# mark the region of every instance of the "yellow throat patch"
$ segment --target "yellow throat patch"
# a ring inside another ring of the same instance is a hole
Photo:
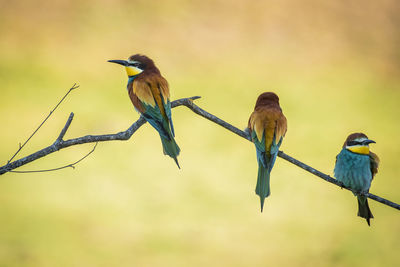
[[[354,146],[350,147],[347,147],[348,150],[354,153],[368,155],[369,153],[369,147],[367,146]]]
[[[128,66],[124,67],[126,68],[127,75],[130,76],[134,76],[140,74],[143,70],[140,69],[136,67],[132,66]]]

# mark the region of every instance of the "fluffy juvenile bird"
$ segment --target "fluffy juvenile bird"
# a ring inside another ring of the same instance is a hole
[[[369,150],[369,144],[376,142],[371,140],[363,133],[353,133],[348,136],[340,152],[337,156],[334,170],[334,174],[337,180],[341,181],[345,186],[359,192],[365,193],[369,192],[371,182],[378,170],[379,160],[378,156]],[[369,226],[370,224],[370,219],[374,218],[369,207],[367,197],[355,194],[358,200],[358,216],[366,219]]]
[[[175,141],[174,136],[174,129],[171,117],[171,108],[169,87],[166,79],[161,74],[159,70],[151,59],[143,55],[136,54],[131,56],[127,61],[123,60],[109,60],[108,62],[119,64],[125,67],[128,77],[128,81],[127,88],[129,96],[135,108],[159,133],[161,140],[164,154],[169,156],[174,159],[179,169],[179,164],[177,158],[180,152],[180,148]]]
[[[256,148],[258,164],[258,174],[255,192],[260,197],[261,211],[263,211],[264,201],[270,194],[270,173],[273,167],[281,144],[284,136],[287,130],[287,122],[286,118],[283,114],[279,104],[279,98],[274,92],[264,92],[258,98],[254,110],[249,119],[248,124],[248,128],[253,142]]]

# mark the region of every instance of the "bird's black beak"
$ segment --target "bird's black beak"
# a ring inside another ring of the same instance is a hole
[[[369,145],[371,143],[377,143],[375,141],[367,139],[368,140],[363,141],[364,146],[365,145]]]
[[[124,66],[128,66],[128,62],[124,60],[108,60],[108,62],[119,64]]]

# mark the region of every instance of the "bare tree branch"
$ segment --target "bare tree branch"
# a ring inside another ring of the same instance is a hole
[[[62,139],[69,127],[75,114],[71,113],[63,129],[53,144],[34,153],[18,160],[9,163],[1,167],[0,168],[0,175],[15,169],[28,163],[48,155],[57,151],[61,149],[75,145],[89,143],[108,141],[117,140],[128,140],[133,134],[137,130],[143,125],[146,121],[142,116],[125,131],[114,134],[98,135],[89,135],[72,139],[66,140],[65,141]],[[174,107],[184,105],[185,103],[189,103],[196,99],[201,97],[196,96],[194,97],[181,99],[173,101],[170,106]]]
[[[87,143],[108,141],[115,140],[128,140],[133,134],[137,130],[146,122],[142,116],[125,131],[114,134],[100,135],[89,135],[64,141],[62,139],[71,123],[73,118],[73,114],[72,112],[67,122],[56,141],[51,145],[30,155],[10,163],[4,166],[0,167],[0,175],[33,161],[59,150],[70,146]],[[279,151],[278,156],[299,167],[326,181],[353,192],[354,193],[364,195],[369,198],[396,209],[400,210],[400,205],[370,193],[364,193],[356,192],[346,187],[340,182],[330,176],[323,173],[293,158],[281,151]],[[172,108],[183,105],[190,109],[195,113],[217,124],[249,141],[252,141],[248,133],[237,128],[202,109],[193,103],[192,101],[201,97],[197,97],[185,98],[176,100],[171,103]],[[89,154],[84,157],[84,158],[93,152],[92,150]]]
[[[29,141],[37,132],[43,125],[58,107],[64,100],[69,94],[71,91],[79,87],[80,86],[75,84],[77,83],[75,83],[62,98],[50,112],[48,115],[36,129],[26,141],[21,145],[21,143],[19,143],[19,147],[17,151],[15,153],[7,162],[8,163],[10,163],[15,157]]]
[[[362,193],[358,192],[346,187],[339,181],[313,168],[286,154],[282,151],[278,151],[278,156],[299,167],[326,181],[353,192],[353,193],[360,194],[364,195],[369,198],[384,204],[394,208],[400,210],[400,205],[370,193]],[[230,124],[222,120],[202,109],[195,104],[191,100],[183,104],[197,114],[211,121],[216,123],[230,131],[238,135],[247,140],[251,141],[251,138],[247,131],[242,131]]]
[[[360,194],[360,193],[344,186],[341,182],[307,165],[288,155],[281,151],[279,151],[278,156],[303,169],[313,174],[318,177],[322,178],[326,181],[353,192],[353,193]],[[364,193],[361,195],[364,195],[372,199],[399,210],[400,210],[400,205],[370,193]]]
[[[16,171],[12,170],[8,172],[19,173],[31,173],[42,172],[46,172],[55,171],[70,167],[74,169],[75,169],[75,165],[77,164],[86,158],[95,151],[96,148],[98,143],[96,141],[95,145],[90,152],[89,152],[83,157],[77,161],[73,163],[60,167],[50,169],[40,170],[36,170],[20,171]]]

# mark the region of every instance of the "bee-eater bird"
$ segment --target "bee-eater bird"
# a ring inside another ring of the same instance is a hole
[[[248,124],[249,133],[256,148],[258,164],[258,174],[255,192],[260,197],[261,211],[263,211],[264,201],[270,194],[270,173],[274,165],[278,152],[284,136],[287,130],[287,122],[286,118],[283,114],[279,104],[279,98],[274,92],[265,92],[258,97],[254,110],[249,119]]]
[[[151,59],[143,55],[136,54],[131,56],[127,61],[123,60],[109,60],[108,62],[119,64],[125,67],[128,77],[127,91],[132,102],[135,108],[159,133],[161,140],[164,154],[169,156],[174,159],[179,169],[180,167],[177,158],[180,152],[180,149],[174,139],[174,129],[171,117],[171,108],[169,87],[166,79],[161,74],[159,70]]]
[[[353,133],[348,136],[340,152],[337,156],[334,171],[335,176],[337,180],[343,183],[343,185],[358,192],[365,193],[369,192],[372,180],[378,171],[379,159],[377,155],[369,150],[369,144],[376,142],[371,140],[363,133]],[[366,219],[369,226],[370,224],[370,220],[373,216],[369,207],[367,197],[361,195],[353,194],[357,196],[358,202],[358,216]]]

